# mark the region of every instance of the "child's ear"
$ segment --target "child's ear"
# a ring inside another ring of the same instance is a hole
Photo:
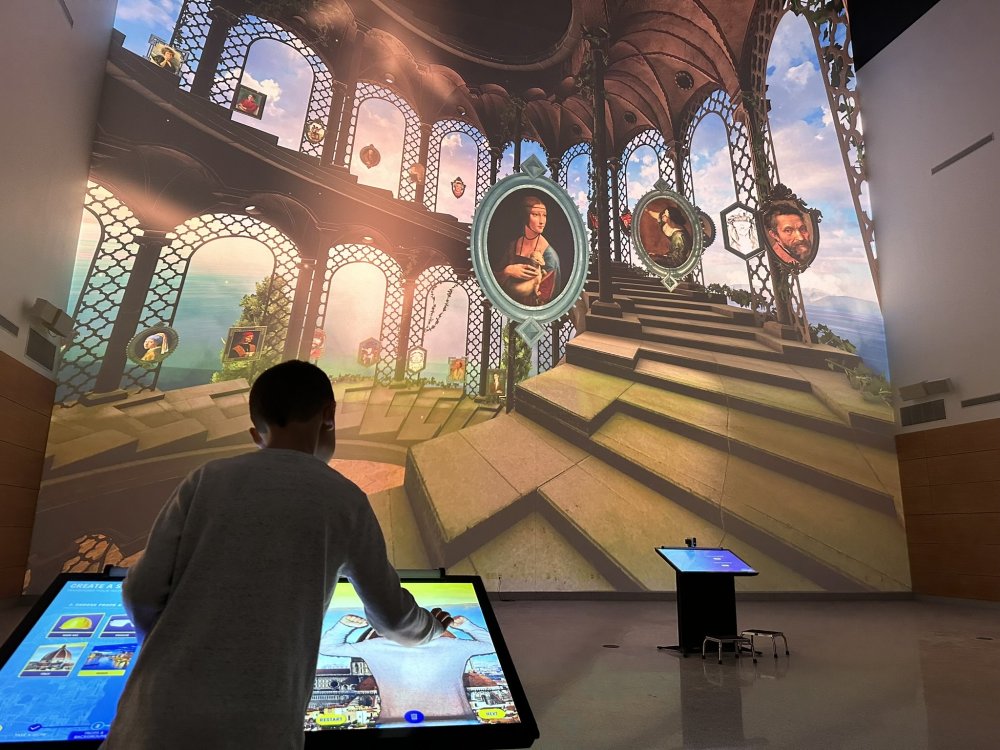
[[[250,435],[253,441],[258,448],[265,448],[266,446],[265,441],[255,427],[251,427],[249,430]]]
[[[330,403],[323,408],[322,415],[322,425],[324,430],[331,430],[335,428],[335,420],[334,416],[335,408],[334,404]]]

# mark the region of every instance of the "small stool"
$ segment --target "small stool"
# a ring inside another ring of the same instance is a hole
[[[741,631],[740,635],[744,638],[749,638],[750,646],[752,650],[754,647],[754,639],[758,637],[765,637],[771,639],[774,658],[778,658],[776,643],[776,638],[781,638],[785,647],[785,654],[790,655],[787,640],[783,632],[779,631],[755,629]]]
[[[705,636],[702,645],[702,659],[705,659],[705,651],[707,643],[710,641],[718,645],[718,663],[722,664],[722,650],[724,645],[733,645],[736,658],[739,658],[741,649],[745,648],[749,649],[755,664],[756,662],[756,656],[752,646],[752,641],[742,635],[729,635],[727,636]]]

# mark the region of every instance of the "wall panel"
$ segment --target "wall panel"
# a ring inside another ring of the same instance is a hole
[[[55,383],[0,351],[0,599],[20,595],[30,543],[55,389]]]
[[[1000,601],[1000,418],[981,422],[950,426],[898,435],[896,439],[903,490],[903,503],[914,593]]]

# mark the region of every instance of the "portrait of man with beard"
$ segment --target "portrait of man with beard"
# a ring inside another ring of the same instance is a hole
[[[780,262],[797,270],[802,270],[809,266],[815,257],[815,233],[812,227],[812,217],[792,204],[778,204],[764,212],[763,218],[766,235],[772,252]]]

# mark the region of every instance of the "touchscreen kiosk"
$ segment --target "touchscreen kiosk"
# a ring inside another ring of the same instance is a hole
[[[668,548],[662,547],[655,550],[662,557],[679,573],[730,573],[734,575],[756,575],[757,571],[735,555],[730,549],[719,549],[690,547],[678,548]]]
[[[518,748],[530,747],[539,734],[479,577],[445,576],[438,579],[403,579],[403,584],[424,608],[445,608],[455,619],[445,636],[420,647],[403,647],[378,635],[366,621],[360,599],[349,582],[340,581],[324,619],[314,688],[303,723],[307,748],[408,747]],[[125,681],[139,652],[135,631],[121,603],[121,580],[94,574],[60,575],[0,650],[0,748],[96,748],[107,734]]]
[[[700,650],[705,636],[730,637],[737,633],[737,624],[734,580],[736,576],[755,576],[758,572],[728,549],[689,547],[656,547],[655,552],[675,570],[676,580],[679,645],[661,647],[679,651],[683,654]]]

